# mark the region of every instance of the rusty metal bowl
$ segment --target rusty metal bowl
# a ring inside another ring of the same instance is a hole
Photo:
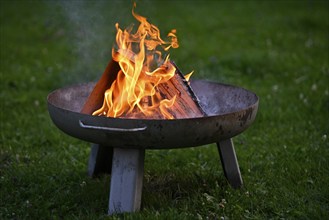
[[[250,126],[254,120],[257,113],[259,100],[256,94],[242,88],[219,83],[200,80],[193,80],[190,84],[196,95],[200,100],[200,104],[207,115],[206,117],[168,120],[162,119],[129,119],[87,115],[80,112],[85,102],[92,90],[95,84],[91,83],[81,84],[59,89],[54,91],[47,96],[48,108],[50,116],[55,125],[64,132],[74,137],[90,142],[112,147],[121,148],[136,148],[155,149],[189,147],[199,146],[217,142],[233,137],[242,132]]]

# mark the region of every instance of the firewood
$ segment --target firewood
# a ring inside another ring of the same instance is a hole
[[[111,85],[116,78],[117,74],[120,70],[120,68],[119,64],[112,59],[111,59],[108,64],[103,74],[100,79],[96,84],[95,86],[84,105],[81,111],[81,113],[86,114],[91,114],[102,106],[104,99],[104,94],[107,89],[110,88]]]
[[[205,114],[198,102],[198,100],[188,83],[176,65],[172,61],[171,63],[176,69],[174,76],[168,81],[164,83],[159,84],[156,88],[157,94],[155,98],[159,100],[163,100],[166,99],[170,100],[175,97],[175,101],[172,107],[167,109],[168,113],[176,119],[183,118],[200,117],[205,116]],[[104,94],[107,89],[111,87],[112,83],[116,80],[117,74],[120,70],[119,64],[115,61],[111,60],[108,64],[102,76],[95,86],[93,90],[87,100],[81,112],[85,114],[91,114],[102,106],[104,99]],[[153,110],[151,116],[146,116],[141,110],[135,110],[119,117],[126,118],[138,118],[143,119],[147,118],[158,119],[165,119],[164,115],[162,114],[160,109]],[[145,97],[142,101],[142,105],[147,106],[151,106],[151,97]]]
[[[176,95],[176,99],[174,105],[168,110],[176,119],[183,118],[200,117],[205,116],[205,113],[201,107],[197,98],[192,89],[176,65],[172,61],[171,63],[176,67],[175,75],[167,82],[158,85],[158,89],[163,99],[170,99]]]

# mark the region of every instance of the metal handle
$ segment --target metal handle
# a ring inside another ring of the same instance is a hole
[[[124,128],[120,128],[106,127],[98,126],[88,125],[84,124],[81,120],[79,120],[79,124],[81,128],[91,129],[98,130],[112,131],[119,132],[130,132],[143,131],[147,129],[147,126],[136,128],[127,128],[129,129]]]

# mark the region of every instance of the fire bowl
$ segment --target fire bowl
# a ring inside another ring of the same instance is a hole
[[[226,140],[239,134],[249,127],[255,119],[257,113],[259,100],[256,94],[240,87],[213,82],[200,80],[191,80],[190,85],[198,98],[201,106],[207,115],[204,117],[168,120],[166,119],[138,119],[110,118],[102,116],[93,116],[80,113],[85,102],[96,83],[90,83],[74,85],[69,87],[58,89],[49,94],[47,98],[48,102],[48,108],[51,119],[58,128],[69,135],[92,143],[119,148],[140,149],[154,149],[190,147],[199,146]]]

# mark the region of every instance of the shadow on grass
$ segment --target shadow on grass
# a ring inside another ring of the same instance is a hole
[[[212,195],[214,191],[218,192],[219,191],[224,192],[226,188],[230,188],[224,176],[213,175],[212,173],[208,172],[201,173],[197,171],[195,172],[188,171],[188,175],[183,175],[179,173],[171,172],[168,169],[168,172],[160,175],[153,173],[146,173],[144,178],[143,197],[143,208],[154,210],[159,210],[173,208],[182,208],[188,204],[192,207],[201,202],[204,195]]]

